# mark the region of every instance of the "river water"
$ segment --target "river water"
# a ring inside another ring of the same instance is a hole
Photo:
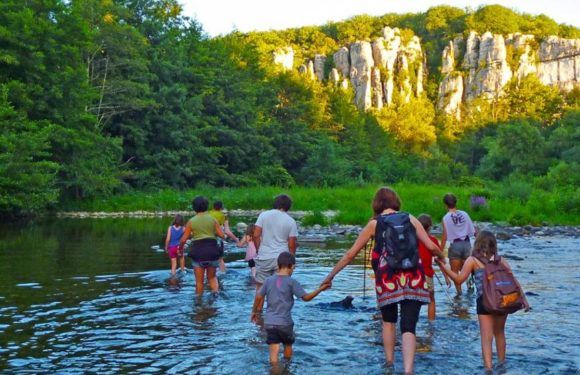
[[[169,278],[169,260],[151,246],[162,245],[169,219],[120,219],[80,220],[63,219],[22,225],[4,225],[0,227],[0,373],[133,373],[266,374],[271,371],[264,334],[248,320],[254,292],[242,249],[230,248],[226,257],[228,271],[220,276],[221,292],[214,297],[207,291],[202,298],[195,297],[192,273],[176,278]],[[529,313],[519,312],[509,317],[507,325],[508,361],[501,374],[578,374],[580,367],[580,327],[579,262],[580,239],[567,237],[528,237],[500,242],[500,252],[511,257],[510,262],[525,289],[535,294],[528,297],[534,309]],[[384,374],[380,328],[369,269],[364,283],[362,257],[336,277],[332,288],[310,302],[297,301],[293,311],[297,338],[294,357],[283,369],[288,374]],[[436,283],[437,321],[429,323],[423,307],[417,330],[418,344],[416,374],[482,374],[478,326],[473,295],[465,295],[458,300],[450,299],[442,286]],[[324,246],[302,245],[298,251],[298,264],[294,275],[308,291],[315,288],[351,243],[337,240]],[[353,309],[336,308],[329,304],[348,295],[355,296]],[[401,355],[396,351],[396,369],[401,370]]]

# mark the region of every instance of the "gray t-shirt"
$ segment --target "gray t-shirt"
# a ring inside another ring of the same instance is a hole
[[[277,259],[278,255],[285,251],[289,251],[288,244],[289,237],[297,237],[298,234],[296,221],[285,212],[277,209],[273,209],[261,213],[258,218],[255,225],[262,228],[261,242],[256,259],[260,260],[273,259]]]
[[[273,275],[266,279],[258,294],[266,297],[267,306],[264,318],[264,324],[271,325],[293,325],[293,321],[291,315],[291,310],[294,304],[294,296],[301,299],[307,294],[298,281],[289,276],[283,275]]]

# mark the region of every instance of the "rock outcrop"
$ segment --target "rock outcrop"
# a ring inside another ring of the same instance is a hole
[[[293,70],[294,60],[294,51],[292,47],[288,46],[289,47],[280,48],[276,50],[273,54],[273,58],[274,64],[280,67],[285,71]]]
[[[325,55],[317,54],[318,55],[315,55],[313,66],[314,64],[314,72],[316,76],[319,81],[323,81],[324,79],[325,65],[326,61],[326,57]]]
[[[385,105],[392,105],[395,94],[399,94],[402,101],[409,101],[413,95],[420,96],[423,92],[423,84],[425,71],[424,62],[424,56],[419,38],[414,36],[406,42],[402,41],[399,28],[384,27],[383,36],[376,39],[371,43],[367,41],[356,41],[348,47],[342,47],[332,55],[333,68],[328,75],[328,79],[335,84],[347,89],[350,83],[354,91],[356,104],[360,109],[381,108]],[[310,78],[317,78],[320,82],[325,79],[326,56],[317,54],[304,65],[298,70]],[[396,81],[397,75],[401,75],[400,79]],[[398,87],[394,84],[399,81]]]
[[[546,40],[542,41],[538,52],[539,64],[537,68],[537,74],[541,82],[547,85],[556,86],[565,91],[569,91],[580,84],[580,39],[566,39],[550,36]]]
[[[350,47],[350,60],[351,64],[350,75],[351,82],[355,91],[355,102],[358,107],[365,110],[371,108],[371,69],[374,65],[371,46],[369,42],[363,41],[356,41]]]
[[[491,99],[503,95],[505,86],[514,76],[519,80],[531,74],[535,74],[543,84],[558,87],[563,90],[568,91],[580,85],[580,39],[565,39],[553,36],[547,38],[538,45],[538,41],[533,35],[511,34],[505,38],[501,35],[495,35],[487,32],[480,36],[472,31],[464,42],[460,36],[449,43],[443,51],[441,72],[443,76],[439,89],[438,107],[445,112],[460,118],[461,105],[479,97]],[[459,51],[464,47],[465,52],[461,64],[457,63],[461,55]]]
[[[309,60],[307,64],[307,68],[306,73],[310,79],[314,79],[315,77],[314,65],[312,60]]]
[[[542,83],[568,91],[580,85],[580,39],[565,39],[553,36],[540,40],[534,36],[516,33],[505,36],[488,32],[481,35],[473,31],[465,38],[459,36],[450,41],[443,51],[441,70],[442,77],[439,87],[437,106],[439,110],[460,119],[462,106],[477,98],[495,99],[502,96],[506,85],[513,78],[519,80],[534,73]],[[372,41],[357,41],[348,46],[343,46],[331,56],[332,67],[327,65],[327,55],[317,54],[298,68],[299,73],[322,82],[327,80],[345,89],[353,88],[356,106],[364,110],[392,105],[398,97],[398,102],[407,102],[414,96],[419,97],[424,93],[425,57],[418,36],[403,38],[399,29],[386,27],[382,30],[382,36]],[[291,46],[276,50],[273,55],[274,62],[285,71],[293,69],[294,51]]]
[[[372,106],[380,110],[383,106],[383,88],[382,86],[380,70],[375,67],[371,67],[371,76],[372,98]]]
[[[334,65],[340,74],[345,77],[349,77],[350,73],[350,61],[349,57],[350,53],[348,48],[342,46],[335,54],[334,52],[333,59]]]

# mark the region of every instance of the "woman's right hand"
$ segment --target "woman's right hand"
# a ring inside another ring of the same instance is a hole
[[[332,285],[333,277],[332,278],[329,274],[321,283],[320,286],[327,285],[329,286],[329,289]]]

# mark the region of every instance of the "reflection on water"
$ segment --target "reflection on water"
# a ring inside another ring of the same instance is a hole
[[[383,366],[380,316],[377,312],[370,276],[364,281],[361,258],[337,277],[331,290],[308,303],[297,301],[293,312],[297,335],[294,358],[273,369],[268,363],[268,350],[263,332],[249,321],[254,290],[242,249],[231,248],[226,258],[229,271],[219,276],[220,293],[195,296],[192,272],[169,278],[169,260],[150,246],[162,244],[167,222],[163,220],[61,220],[19,228],[0,227],[0,370],[4,373],[96,372],[115,373],[122,372],[179,373],[334,374],[338,371],[350,374],[383,374],[387,370]],[[577,275],[579,240],[568,238],[529,238],[500,243],[500,251],[520,256],[524,260],[511,262],[524,287],[538,295],[528,297],[535,310],[529,314],[518,313],[509,317],[507,325],[508,362],[494,373],[517,374],[577,374],[579,369],[578,287],[580,279]],[[429,322],[423,307],[417,331],[416,373],[421,374],[482,374],[480,347],[474,294],[466,294],[457,299],[447,295],[436,283],[437,321]],[[348,246],[339,242],[323,248],[300,248],[295,276],[308,291],[314,289]],[[344,308],[331,303],[348,295],[354,295],[353,308]],[[395,373],[399,373],[402,361],[397,351]]]

